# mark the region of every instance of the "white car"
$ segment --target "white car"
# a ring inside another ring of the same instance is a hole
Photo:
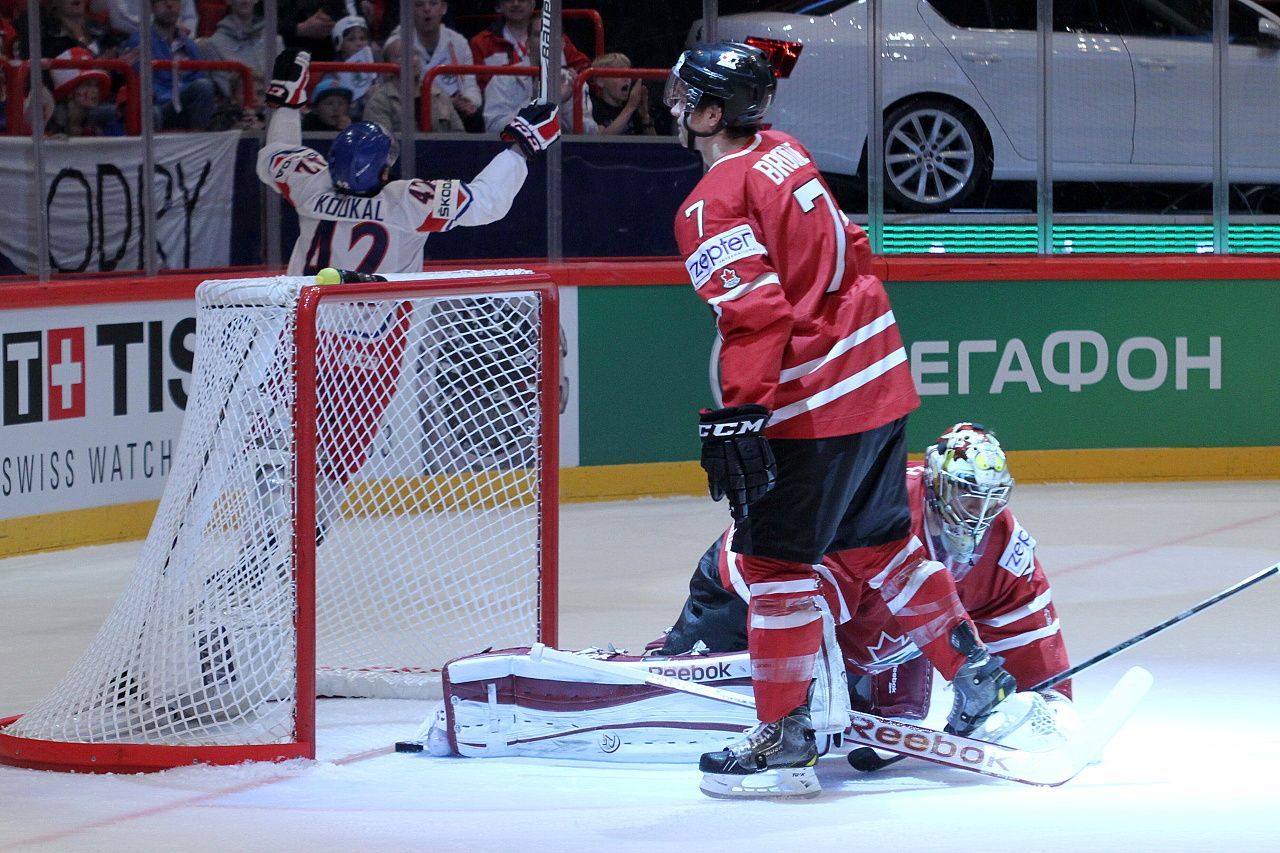
[[[1036,120],[1039,67],[1036,56],[1036,0],[882,0],[886,200],[899,210],[938,211],[961,206],[991,180],[1034,180],[1036,176]],[[1053,45],[1053,175],[1055,180],[1117,182],[1206,182],[1212,179],[1213,121],[1212,0],[1056,0]],[[870,89],[867,74],[867,0],[777,3],[776,11],[724,16],[718,20],[717,38],[753,43],[767,50],[781,78],[769,119],[775,127],[795,134],[813,153],[821,170],[844,175],[858,174],[864,159]],[[1231,0],[1228,84],[1228,177],[1234,183],[1280,183],[1280,18],[1250,0]]]

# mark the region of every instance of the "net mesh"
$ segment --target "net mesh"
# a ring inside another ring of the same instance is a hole
[[[450,658],[489,647],[533,642],[538,630],[542,392],[540,292],[486,293],[477,281],[475,295],[324,298],[317,309],[315,527],[316,555],[316,684],[320,695],[413,696],[437,679],[430,673]],[[296,303],[303,278],[206,283],[197,293],[198,331],[193,389],[169,480],[134,573],[90,647],[49,696],[4,731],[10,736],[66,742],[120,742],[186,746],[282,743],[295,739],[296,676],[294,522],[297,485],[294,444]]]

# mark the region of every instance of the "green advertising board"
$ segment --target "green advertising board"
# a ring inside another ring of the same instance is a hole
[[[955,420],[980,420],[998,430],[1008,446],[1024,450],[1253,447],[1280,444],[1280,285],[1272,281],[1061,281],[890,282],[888,288],[923,405],[911,418],[910,445],[918,451]],[[580,289],[581,465],[692,460],[697,454],[695,410],[710,403],[708,365],[714,331],[712,314],[686,284],[585,288]]]

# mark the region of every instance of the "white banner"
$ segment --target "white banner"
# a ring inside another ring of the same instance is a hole
[[[49,205],[50,261],[55,272],[91,272],[143,268],[142,147],[138,138],[93,138],[49,141],[44,147],[44,195]],[[240,130],[220,133],[163,134],[154,137],[157,253],[160,269],[202,268],[228,266],[235,157]],[[15,267],[32,274],[36,269],[36,233],[32,208],[33,146],[29,138],[0,138],[0,187],[7,202],[0,209],[0,253]]]
[[[195,340],[194,302],[140,302],[0,311],[0,519],[155,499],[159,497],[171,466],[190,386]]]

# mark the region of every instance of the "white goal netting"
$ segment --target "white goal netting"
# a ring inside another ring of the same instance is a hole
[[[315,698],[299,694],[297,662],[313,641],[319,695],[414,696],[438,679],[433,672],[452,657],[494,646],[526,644],[538,639],[543,558],[544,419],[548,415],[541,311],[545,290],[486,291],[483,277],[445,294],[420,292],[403,283],[370,285],[357,296],[322,296],[315,310],[315,352],[296,352],[299,292],[309,279],[277,278],[207,283],[200,288],[194,385],[169,481],[136,569],[90,648],[47,698],[3,732],[12,737],[84,743],[118,742],[184,746],[287,743],[297,739],[296,707]],[[314,544],[314,636],[308,603],[307,541]],[[298,418],[314,418],[314,463],[295,425]],[[314,493],[315,525],[305,526],[305,507]]]

